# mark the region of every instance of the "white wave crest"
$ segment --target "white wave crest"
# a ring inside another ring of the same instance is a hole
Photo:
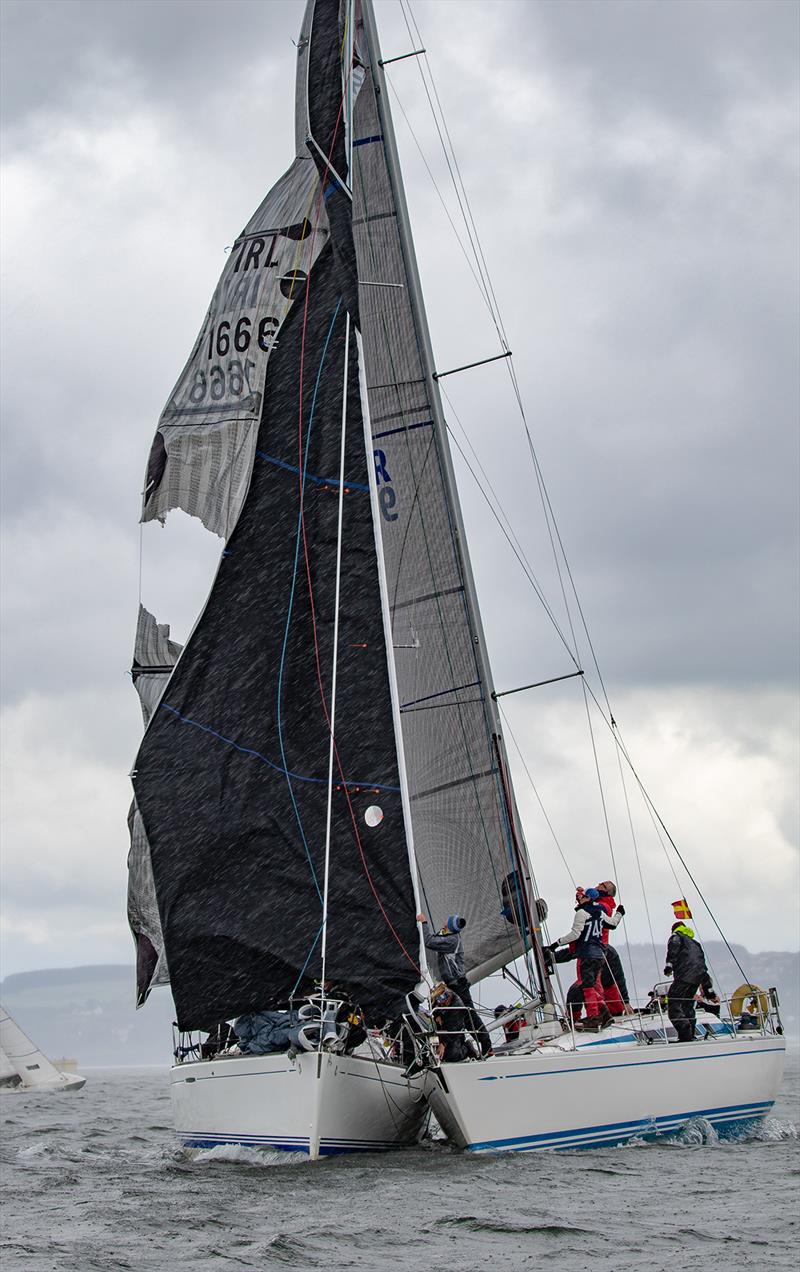
[[[308,1162],[308,1155],[304,1153],[246,1146],[221,1144],[210,1148],[184,1148],[180,1155],[195,1165],[212,1164],[222,1162],[229,1162],[258,1168],[295,1165]]]

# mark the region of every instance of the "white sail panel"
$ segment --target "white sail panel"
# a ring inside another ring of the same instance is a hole
[[[15,1085],[20,1081],[16,1068],[11,1062],[5,1053],[0,1047],[0,1087]]]

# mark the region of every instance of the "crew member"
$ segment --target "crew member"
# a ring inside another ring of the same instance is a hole
[[[578,980],[573,988],[580,987],[586,1009],[586,1018],[583,1023],[584,1030],[596,1032],[612,1021],[610,1013],[602,1011],[605,1006],[600,978],[604,957],[604,949],[602,941],[603,920],[608,917],[606,909],[599,904],[600,894],[598,889],[590,888],[583,893],[584,899],[577,907],[571,930],[547,947],[554,952],[558,946],[575,943],[575,950],[578,960]]]
[[[713,988],[702,947],[694,938],[694,932],[683,920],[673,924],[667,948],[664,975],[674,977],[668,992],[667,1010],[669,1018],[677,1033],[679,1042],[692,1042],[695,1036],[695,997],[701,987],[705,994],[712,994]]]
[[[433,1021],[439,1037],[437,1052],[439,1059],[453,1064],[477,1056],[477,1047],[469,1032],[471,1026],[470,1013],[458,995],[446,984],[442,983],[433,988],[432,995]]]
[[[463,944],[461,934],[466,925],[466,920],[458,914],[449,916],[446,925],[437,933],[430,933],[426,916],[421,913],[416,916],[423,929],[424,948],[437,955],[439,979],[455,993],[468,1010],[483,1055],[491,1054],[492,1046],[490,1036],[474,1004],[465,971]]]
[[[616,950],[608,944],[610,930],[618,925],[625,912],[624,906],[620,905],[615,908],[616,885],[608,879],[597,886],[598,902],[604,910],[602,938],[604,958],[601,973],[601,985],[604,1001],[600,1013],[604,1024],[610,1024],[613,1016],[633,1013],[621,960]],[[580,1018],[584,997],[580,978],[571,985],[567,995],[567,1007],[576,1021]],[[555,961],[560,964],[577,957],[575,942],[555,953]],[[581,886],[576,891],[576,912],[588,895]],[[545,947],[546,958],[552,958],[551,947]]]
[[[634,1010],[629,1002],[629,994],[621,958],[617,950],[609,944],[605,947],[604,956],[604,963],[601,973],[601,980],[606,1006],[613,1016],[632,1014]]]
[[[598,884],[599,903],[607,913],[603,921],[602,941],[604,948],[604,963],[601,973],[601,980],[606,1008],[614,1017],[631,1011],[626,983],[620,956],[609,944],[610,929],[617,927],[625,912],[623,904],[616,906],[615,899],[617,889],[614,881],[606,880]]]
[[[512,1044],[518,1041],[518,1035],[520,1030],[526,1023],[524,1015],[518,1015],[504,1022],[503,1027],[505,1043]],[[514,1009],[510,1007],[500,1004],[494,1008],[495,1021]]]

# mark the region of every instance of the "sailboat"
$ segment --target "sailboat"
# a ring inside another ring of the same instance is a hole
[[[56,1067],[24,1032],[4,1007],[0,1003],[0,1092],[45,1091],[73,1091],[81,1089],[87,1080],[78,1074],[65,1074]]]
[[[537,897],[509,768],[467,548],[400,170],[371,0],[308,0],[297,49],[295,159],[235,240],[188,362],[161,414],[146,470],[142,520],[162,520],[175,508],[196,517],[225,543],[211,593],[183,649],[140,603],[133,668],[146,730],[133,770],[128,911],[136,947],[138,1005],[159,985],[170,984],[178,1020],[171,1088],[176,1130],[185,1145],[245,1144],[320,1155],[413,1144],[432,1110],[454,1143],[470,1149],[568,1146],[672,1129],[698,1113],[718,1121],[762,1116],[775,1098],[784,1051],[775,1007],[744,1046],[734,1029],[677,1048],[651,1021],[583,1037],[565,1023],[541,942],[546,905]],[[522,969],[524,1027],[515,1046],[456,1064],[443,1059],[431,1012],[431,977],[420,913],[445,917],[457,910],[463,923],[465,976],[472,985],[501,968]]]

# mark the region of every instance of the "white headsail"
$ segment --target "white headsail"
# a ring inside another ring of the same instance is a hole
[[[7,1066],[19,1076],[19,1088],[62,1089],[77,1089],[85,1084],[85,1079],[76,1075],[67,1077],[54,1066],[12,1018],[4,1007],[0,1004],[0,1075],[5,1073]]]

